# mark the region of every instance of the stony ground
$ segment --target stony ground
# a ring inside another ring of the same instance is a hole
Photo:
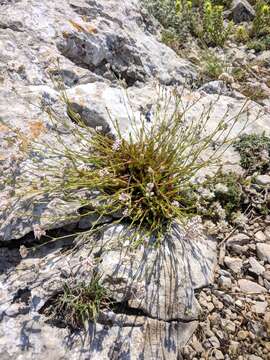
[[[27,205],[27,194],[21,203],[13,199],[14,181],[7,185],[3,181],[12,175],[15,180],[20,176],[31,182],[31,175],[17,169],[27,169],[34,159],[20,158],[19,153],[25,144],[15,138],[5,126],[0,127],[0,360],[40,360],[117,359],[176,360],[182,359],[270,360],[270,216],[252,216],[244,226],[222,233],[217,241],[201,234],[200,223],[196,224],[187,235],[181,233],[181,240],[174,249],[180,260],[173,263],[166,257],[158,264],[156,273],[149,279],[147,265],[157,264],[153,253],[146,249],[123,256],[121,249],[110,253],[102,253],[99,242],[92,260],[89,256],[87,247],[72,254],[64,252],[71,243],[44,246],[35,253],[28,251],[32,244],[37,244],[33,231],[47,231],[60,227],[65,234],[86,228],[82,221],[69,224],[58,219],[63,215],[78,215],[78,205],[67,206],[61,199],[53,199],[45,206]],[[191,38],[181,49],[172,49],[160,41],[162,37],[158,23],[141,8],[137,0],[123,1],[51,0],[0,0],[0,114],[10,126],[15,126],[29,139],[49,139],[55,146],[57,135],[71,146],[81,146],[74,141],[72,123],[69,132],[53,127],[43,110],[47,106],[53,106],[61,115],[65,116],[55,81],[62,79],[73,104],[90,127],[109,126],[108,108],[113,117],[119,118],[121,130],[126,131],[129,127],[124,104],[127,99],[119,87],[119,77],[125,81],[127,94],[137,116],[145,115],[156,100],[156,80],[169,89],[171,85],[188,85],[184,95],[184,101],[200,99],[190,115],[197,116],[214,101],[215,107],[210,121],[213,125],[228,109],[233,115],[250,96],[253,101],[248,115],[252,121],[247,131],[270,134],[270,50],[258,52],[230,39],[224,49],[212,49],[221,67],[216,77],[209,70],[209,60],[205,60],[198,42]],[[96,258],[103,258],[103,263],[97,269],[120,303],[124,305],[124,311],[105,313],[95,326],[90,322],[86,339],[82,340],[84,332],[70,332],[67,326],[57,326],[49,322],[42,309],[67,281],[84,280],[92,276],[92,266]],[[229,167],[241,172],[239,155],[233,149],[224,159]],[[235,1],[245,13],[253,14],[246,1]],[[263,188],[269,198],[269,171],[264,176]],[[136,271],[144,274],[143,280],[133,278],[134,265]],[[128,296],[122,290],[128,285],[132,288]],[[48,221],[48,212],[55,215],[53,221]],[[237,6],[235,16],[242,15]],[[258,110],[262,116],[256,118]]]
[[[198,330],[183,351],[184,359],[230,359],[251,360],[270,359],[270,268],[269,264],[270,248],[270,217],[263,220],[257,219],[246,228],[244,232],[235,233],[219,244],[219,263],[215,275],[215,282],[212,287],[201,290],[197,295],[203,311]]]

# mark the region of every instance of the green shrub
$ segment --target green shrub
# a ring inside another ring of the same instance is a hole
[[[241,166],[249,172],[247,173],[252,173],[256,171],[263,173],[267,172],[270,168],[270,138],[264,134],[260,135],[255,134],[245,135],[241,136],[239,140],[233,146],[239,151],[241,158]]]
[[[202,81],[203,82],[211,80],[215,80],[218,79],[221,74],[226,71],[227,65],[224,61],[223,61],[211,50],[205,50],[201,52],[200,60],[201,58],[200,67],[200,77]]]
[[[255,18],[253,22],[251,33],[253,37],[259,37],[264,36],[268,34],[270,34],[270,5],[269,5],[263,0],[259,0],[256,5],[256,14]]]
[[[202,196],[201,205],[203,209],[202,215],[209,219],[216,221],[225,220],[231,222],[235,213],[244,210],[243,202],[244,198],[243,193],[243,188],[245,181],[241,176],[233,172],[225,173],[220,171],[213,177],[209,177],[204,186],[207,190],[211,196],[206,197]]]
[[[270,49],[270,35],[263,37],[259,39],[250,40],[247,44],[247,48],[249,49],[253,49],[256,51],[254,52],[259,52],[263,51],[268,50]]]
[[[232,25],[230,23],[226,28],[224,24],[223,11],[223,6],[219,5],[213,5],[211,0],[205,0],[204,3],[203,28],[202,32],[200,36],[206,43],[207,45],[212,46],[218,46],[223,47],[230,34],[232,29]]]
[[[231,24],[225,28],[223,16],[223,6],[217,4],[217,2],[213,2],[210,0],[204,0],[202,4],[200,1],[176,0],[157,0],[142,0],[149,13],[156,17],[164,27],[175,40],[177,37],[179,44],[184,44],[188,35],[192,35],[198,37],[210,46],[223,46],[227,39],[231,31]],[[203,11],[203,16],[200,15]]]
[[[244,25],[238,25],[234,34],[234,37],[236,41],[242,43],[246,43],[249,39],[249,33],[247,29]]]

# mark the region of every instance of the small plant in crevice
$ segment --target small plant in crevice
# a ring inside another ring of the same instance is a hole
[[[136,229],[135,234],[131,242],[134,247],[145,243],[145,237],[135,236],[138,232],[143,231],[145,235],[155,239],[154,244],[158,246],[175,220],[183,224],[197,212],[196,190],[199,186],[194,180],[199,174],[201,170],[219,164],[221,156],[232,142],[231,132],[237,123],[240,133],[239,119],[247,109],[245,104],[234,117],[228,117],[228,111],[209,128],[212,109],[215,103],[201,109],[197,115],[190,118],[190,114],[201,98],[190,99],[190,95],[184,96],[185,89],[177,89],[166,91],[161,87],[157,96],[152,115],[145,117],[142,113],[139,119],[127,114],[127,121],[130,121],[130,133],[123,134],[116,119],[110,119],[114,133],[109,133],[99,126],[93,129],[86,125],[80,115],[74,111],[72,105],[63,91],[63,99],[66,105],[69,119],[56,115],[51,108],[46,109],[48,116],[54,127],[60,126],[65,133],[72,133],[72,144],[57,136],[58,147],[46,140],[31,144],[28,150],[30,155],[37,159],[31,169],[26,170],[22,179],[17,179],[15,195],[23,198],[26,192],[31,203],[53,199],[60,199],[71,205],[75,202],[82,211],[78,214],[60,220],[66,222],[75,222],[79,219],[86,219],[91,215],[95,215],[95,221],[89,220],[89,229],[84,232],[86,238],[98,229],[107,226],[102,219],[107,218],[114,224],[123,222],[127,224],[128,229]],[[212,147],[211,155],[205,156],[205,151]],[[241,129],[245,129],[245,120]]]
[[[237,42],[242,43],[246,43],[250,38],[249,32],[247,28],[243,25],[238,25],[240,26],[237,26],[235,31],[234,32],[234,38],[236,41]]]
[[[213,51],[209,49],[210,50],[203,50],[201,54],[200,55],[200,66],[199,64],[201,82],[205,82],[211,80],[217,80],[222,73],[226,72],[227,68],[228,68],[228,64],[217,56]]]
[[[74,330],[86,327],[86,323],[90,321],[96,322],[101,310],[111,309],[112,302],[109,296],[109,293],[105,287],[101,284],[100,280],[96,275],[90,280],[89,284],[83,283],[79,283],[75,285],[64,284],[63,291],[53,296],[41,310],[43,314],[50,318],[53,322],[63,324]]]
[[[251,39],[251,40],[247,42],[247,48],[250,49],[254,49],[256,53],[264,51],[270,49],[270,35],[268,35],[258,39]]]
[[[240,139],[235,142],[234,146],[239,153],[241,157],[241,166],[250,174],[257,172],[264,174],[270,170],[270,138],[264,134],[259,135],[257,134],[248,134],[250,135],[245,134],[240,137]]]

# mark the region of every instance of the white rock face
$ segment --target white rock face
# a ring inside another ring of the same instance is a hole
[[[102,126],[107,129],[110,125],[110,116],[119,120],[121,130],[125,133],[132,130],[131,117],[136,121],[150,109],[155,108],[158,96],[156,82],[161,83],[170,92],[172,85],[182,86],[196,77],[196,71],[190,63],[178,57],[175,52],[159,41],[160,35],[153,20],[140,9],[138,0],[42,0],[0,0],[0,118],[5,124],[0,123],[0,241],[11,244],[27,235],[31,243],[34,239],[31,234],[36,224],[47,230],[78,222],[79,202],[66,203],[64,199],[52,197],[36,204],[24,188],[20,188],[20,196],[14,196],[14,188],[19,178],[28,183],[43,176],[48,177],[47,164],[52,161],[46,148],[41,157],[34,153],[21,156],[22,149],[34,140],[54,147],[59,146],[58,137],[69,147],[77,149],[83,146],[74,135],[77,126],[69,118],[64,104],[60,101],[62,81],[73,107],[90,127]],[[195,330],[200,309],[194,294],[195,290],[212,284],[216,258],[215,243],[202,234],[199,224],[193,224],[187,233],[177,225],[173,234],[159,251],[149,248],[133,250],[118,246],[105,253],[101,243],[90,237],[88,245],[72,254],[67,254],[60,251],[62,245],[48,245],[22,259],[17,249],[0,248],[0,360],[34,360],[125,359],[174,360],[181,359],[181,350]],[[87,333],[70,334],[69,329],[52,326],[42,312],[42,308],[56,292],[60,292],[65,282],[88,281],[93,275],[93,259],[101,258],[102,262],[95,269],[111,292],[114,299],[124,305],[124,313],[104,312],[96,325],[90,323]],[[193,100],[196,104],[187,115],[188,119],[198,118],[207,107],[212,106],[208,130],[213,129],[225,113],[230,119],[239,112],[246,100],[185,89],[183,93],[183,107]],[[249,118],[250,124],[246,131],[270,133],[269,116],[262,107],[251,102],[249,112],[243,113],[231,136],[235,136]],[[68,126],[52,124],[45,110],[49,105]],[[103,235],[103,239],[117,240],[112,234],[119,232],[120,227],[111,227]],[[231,149],[226,156],[229,165],[233,166],[237,157]],[[60,175],[65,164],[60,157],[54,160]],[[30,171],[37,162],[38,169],[35,175]],[[250,241],[242,238],[234,241],[240,244]],[[119,87],[119,78],[125,82],[125,87]],[[20,138],[10,128],[17,128]],[[13,178],[14,182],[6,183],[7,178]]]
[[[0,358],[14,359],[26,355],[28,359],[45,359],[49,356],[53,359],[79,359],[82,355],[97,359],[111,359],[111,354],[115,352],[118,358],[123,359],[127,351],[131,359],[143,357],[149,359],[163,359],[163,354],[172,359],[178,359],[181,350],[196,328],[200,307],[194,295],[194,290],[212,284],[216,257],[215,242],[202,235],[199,224],[190,223],[189,231],[185,231],[176,223],[172,234],[164,239],[160,249],[151,248],[131,249],[127,243],[125,247],[119,241],[126,242],[124,226],[110,226],[98,241],[94,237],[89,239],[83,247],[71,253],[61,253],[61,242],[50,248],[43,247],[34,253],[30,252],[25,259],[17,259],[18,265],[9,271],[0,275],[0,316],[3,320],[0,324]],[[112,298],[120,304],[118,312],[103,310],[96,325],[89,324],[88,335],[82,333],[74,336],[74,340],[71,344],[64,339],[71,339],[68,330],[50,326],[42,312],[42,308],[53,295],[62,290],[64,283],[88,281],[93,275],[96,254],[99,254],[100,261],[95,271],[110,293]],[[109,242],[111,250],[105,251],[104,244]],[[84,342],[79,341],[81,336],[85,336]],[[7,250],[2,259],[9,254]],[[91,337],[95,328],[95,336]],[[43,350],[45,346],[47,350],[45,354]]]

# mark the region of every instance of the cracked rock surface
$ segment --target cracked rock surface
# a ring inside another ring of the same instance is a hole
[[[214,269],[216,262],[216,245],[214,241],[205,237],[201,231],[199,223],[191,222],[187,230],[183,230],[179,224],[175,224],[171,235],[168,235],[160,249],[149,248],[131,249],[129,245],[118,248],[118,239],[125,231],[124,226],[109,226],[101,238],[97,241],[92,237],[82,248],[68,252],[62,252],[62,244],[44,246],[34,252],[30,250],[28,256],[19,260],[15,250],[3,250],[2,255],[15,258],[12,265],[8,260],[0,278],[0,292],[1,296],[0,307],[0,350],[1,358],[10,359],[20,358],[27,359],[44,359],[49,355],[51,359],[77,359],[81,358],[106,359],[126,359],[127,354],[132,359],[144,358],[151,359],[167,358],[179,359],[181,350],[197,327],[200,306],[195,297],[195,290],[209,285],[213,280]],[[99,261],[95,270],[115,301],[126,305],[117,312],[104,310],[95,325],[91,323],[85,332],[70,334],[68,328],[61,328],[51,325],[42,313],[42,309],[52,296],[60,292],[66,282],[70,283],[86,281],[93,276],[94,265],[97,254],[99,254]],[[104,251],[104,243],[111,243],[110,250]],[[17,265],[13,266],[16,258]]]
[[[90,127],[102,126],[109,127],[108,109],[112,117],[117,118],[123,132],[129,131],[131,126],[128,114],[133,113],[136,121],[157,101],[156,80],[169,90],[172,85],[188,84],[197,77],[196,69],[190,62],[181,58],[171,49],[159,41],[160,37],[158,25],[139,7],[139,0],[42,0],[0,0],[0,116],[8,126],[0,124],[0,360],[20,360],[139,359],[156,360],[163,359],[178,360],[182,358],[181,351],[197,328],[201,307],[195,296],[196,291],[213,284],[216,261],[216,243],[203,234],[199,223],[193,222],[185,231],[176,223],[173,231],[159,251],[142,247],[135,251],[126,246],[120,249],[115,245],[106,253],[101,245],[110,238],[113,243],[126,228],[111,225],[98,240],[90,238],[84,247],[69,251],[72,238],[55,244],[46,244],[22,257],[19,248],[34,243],[33,228],[37,223],[47,230],[71,226],[73,230],[84,227],[78,223],[79,203],[66,204],[63,199],[47,199],[42,205],[30,202],[27,192],[19,201],[13,197],[13,187],[19,177],[32,182],[31,165],[38,160],[40,174],[44,175],[48,155],[45,150],[42,157],[19,157],[20,150],[28,143],[18,139],[8,127],[16,128],[29,141],[35,140],[57,146],[57,138],[64,140],[67,145],[77,148],[82,146],[72,134],[76,126],[67,116],[65,106],[61,103],[58,82],[61,78],[73,107],[85,120]],[[71,333],[68,327],[57,326],[49,321],[42,310],[54,295],[58,293],[66,282],[88,281],[93,275],[94,268],[111,292],[114,300],[123,305],[122,312],[103,311],[96,324],[89,323],[86,330]],[[185,89],[183,103],[195,100],[196,104],[189,114],[190,118],[197,116],[214,102],[214,109],[210,116],[210,126],[215,126],[217,121],[227,112],[229,116],[236,114],[245,102],[245,98],[227,96],[230,92],[219,95],[202,90],[194,91]],[[241,124],[250,118],[250,131],[270,133],[269,115],[262,106],[251,102],[249,113],[242,115]],[[49,105],[69,123],[68,128],[52,125],[45,111]],[[234,163],[235,152],[230,152],[225,161]],[[119,86],[119,78],[126,83],[126,93]],[[11,174],[13,179],[11,185],[4,182]],[[64,220],[68,215],[72,217],[72,224]],[[59,158],[59,172],[64,165]],[[96,257],[102,261],[95,265]],[[258,109],[262,115],[257,118]]]

